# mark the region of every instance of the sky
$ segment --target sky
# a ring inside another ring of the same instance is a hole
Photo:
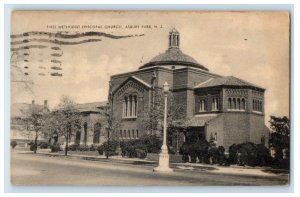
[[[265,106],[266,122],[270,115],[283,116],[289,116],[289,46],[289,14],[285,12],[158,12],[121,12],[53,11],[15,11],[11,17],[11,34],[16,35],[34,31],[55,33],[60,32],[73,35],[91,31],[103,32],[115,36],[122,36],[117,39],[105,36],[75,37],[71,39],[55,38],[67,42],[78,42],[88,39],[94,40],[79,44],[60,44],[34,40],[27,42],[21,42],[25,39],[55,39],[49,35],[39,35],[21,36],[11,39],[12,44],[11,48],[17,48],[29,45],[43,45],[47,48],[34,48],[17,50],[17,54],[12,51],[11,76],[11,103],[22,102],[30,103],[34,99],[36,103],[42,104],[47,99],[51,109],[57,105],[62,95],[70,96],[78,103],[95,102],[107,100],[109,79],[111,75],[134,71],[160,53],[164,52],[168,46],[168,32],[175,27],[180,33],[180,47],[183,52],[191,56],[199,63],[208,68],[210,72],[226,76],[234,76],[265,88]],[[61,74],[63,76],[52,76],[51,73]],[[61,49],[56,51],[50,47],[58,47]],[[53,53],[59,54],[59,57],[53,57]],[[54,70],[53,67],[58,67],[62,70]],[[59,60],[55,63],[50,60]]]

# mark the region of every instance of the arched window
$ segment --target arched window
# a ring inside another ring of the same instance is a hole
[[[237,109],[240,110],[241,108],[240,98],[237,98]]]
[[[263,102],[261,100],[253,99],[253,111],[262,112],[263,110]]]
[[[139,138],[139,132],[140,131],[136,130],[136,138]]]
[[[259,107],[260,107],[259,111],[262,112],[263,110],[263,108],[262,101],[259,101]]]
[[[218,98],[213,98],[212,103],[212,111],[216,111],[219,110]]]
[[[126,139],[127,137],[126,130],[124,130],[123,133],[123,138]]]
[[[132,115],[132,95],[129,95],[129,99],[128,112],[128,116],[131,117]]]
[[[123,102],[123,117],[127,117],[128,116],[128,112],[127,114],[128,110],[128,98],[126,95]]]
[[[137,96],[133,96],[132,105],[132,116],[135,117],[137,116]]]
[[[242,106],[242,110],[246,110],[246,106],[245,99],[243,97],[241,102]]]
[[[204,112],[205,110],[205,100],[203,99],[201,99],[199,103],[199,112]]]
[[[131,138],[131,134],[129,129],[128,131],[128,136],[129,140]]]
[[[128,95],[130,96],[125,96],[123,102],[123,118],[128,118],[137,117],[137,96],[135,95]]]
[[[119,137],[121,140],[123,138],[122,135],[123,137],[122,133],[123,135],[122,130],[120,130]]]
[[[236,109],[236,100],[237,99],[233,98],[233,109]]]
[[[258,102],[259,101],[255,100],[255,111],[258,111]]]
[[[131,133],[133,134],[131,135],[134,140],[135,136],[135,132],[132,128],[132,132]]]

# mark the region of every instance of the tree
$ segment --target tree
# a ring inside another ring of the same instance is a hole
[[[120,144],[119,139],[117,135],[117,130],[121,125],[121,121],[113,115],[113,104],[112,85],[110,81],[109,88],[109,92],[108,101],[107,105],[101,112],[104,117],[104,121],[107,133],[107,137],[106,135],[107,140],[105,146],[103,146],[103,150],[105,153],[107,160],[111,154],[111,151],[114,150],[115,145],[117,144],[117,151],[121,151],[120,148]]]
[[[156,88],[154,91],[154,102],[150,105],[150,109],[146,112],[144,114],[142,118],[143,120],[143,125],[144,129],[151,132],[151,134],[162,134],[163,127],[164,109],[164,91],[160,88]],[[174,94],[171,92],[168,93],[167,114],[168,140],[170,142],[172,138],[179,139],[179,132],[184,128],[187,121],[185,117],[184,105],[178,102],[176,102]],[[178,144],[176,149],[179,149]]]
[[[51,112],[47,117],[47,122],[46,126],[48,131],[52,134],[56,134],[60,137],[64,137],[65,139],[65,154],[67,157],[68,149],[68,145],[71,139],[71,135],[72,137],[76,131],[81,128],[81,117],[79,112],[76,107],[76,103],[70,97],[66,96],[62,96],[60,102],[56,108],[56,109]]]
[[[275,160],[279,161],[283,160],[283,151],[285,151],[286,157],[288,160],[289,156],[289,151],[290,131],[290,120],[286,116],[282,117],[271,116],[270,121],[270,126],[271,130],[270,137],[270,147],[274,148],[275,152]]]
[[[33,148],[34,153],[38,152],[37,151],[37,144],[38,138],[43,136],[44,135],[44,131],[43,128],[45,124],[45,117],[46,113],[43,112],[39,106],[33,104],[31,105],[30,105],[28,109],[22,111],[23,114],[24,112],[25,118],[24,118],[26,130],[29,134],[33,130],[35,134]]]

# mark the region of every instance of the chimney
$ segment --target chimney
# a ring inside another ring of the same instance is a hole
[[[44,108],[48,108],[48,100],[44,100]]]

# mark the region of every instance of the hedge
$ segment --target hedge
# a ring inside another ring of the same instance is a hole
[[[124,141],[120,142],[120,146],[122,153],[122,157],[126,156],[131,158],[135,157],[140,158],[145,158],[147,155],[147,153],[160,153],[162,143],[161,139],[156,136],[151,135],[148,135],[144,136],[139,139]]]

